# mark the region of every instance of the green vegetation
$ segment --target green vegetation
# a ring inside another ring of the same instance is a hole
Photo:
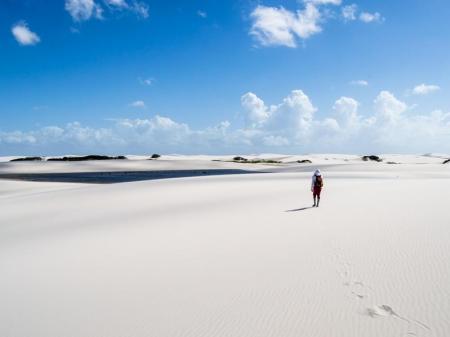
[[[41,161],[44,159],[41,157],[25,157],[21,158],[18,158],[10,160],[10,162],[25,161]]]
[[[382,160],[379,156],[373,155],[366,155],[362,157],[362,160],[365,161],[371,161],[382,162]]]
[[[80,161],[99,160],[123,160],[128,159],[124,156],[118,156],[114,157],[101,155],[89,155],[87,156],[75,156],[65,157],[67,156],[56,158],[50,158],[46,161]]]
[[[241,157],[237,156],[235,157],[234,157],[232,161],[238,163],[242,163],[257,164],[261,163],[266,164],[279,164],[282,162],[270,159],[255,159],[251,160]]]

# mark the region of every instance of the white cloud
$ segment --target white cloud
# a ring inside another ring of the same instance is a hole
[[[75,21],[84,21],[92,18],[103,19],[103,8],[100,4],[100,0],[65,0],[65,8]],[[126,10],[134,13],[141,18],[148,18],[149,14],[149,6],[144,2],[133,0],[135,1],[119,0],[103,0],[103,4],[111,11],[121,11]]]
[[[291,11],[281,6],[275,7],[259,5],[251,12],[250,17],[252,21],[252,25],[249,33],[252,35],[261,46],[284,46],[292,48],[296,48],[299,40],[305,40],[316,34],[320,33],[323,30],[322,25],[327,19],[335,15],[328,9],[320,6],[330,5],[341,6],[342,0],[304,0],[299,2],[305,6],[302,10]],[[353,21],[357,19],[358,8],[356,4],[342,6],[341,13],[344,21]],[[380,22],[384,20],[380,13],[361,12],[358,19],[366,23],[373,22]]]
[[[380,22],[384,21],[384,19],[379,12],[372,13],[363,11],[358,15],[358,6],[355,4],[350,4],[352,5],[347,5],[342,7],[341,12],[342,17],[344,21],[354,21],[358,19],[363,22],[368,23],[376,22]]]
[[[29,29],[27,23],[23,21],[18,23],[13,26],[11,30],[14,37],[17,41],[20,44],[26,46],[30,45],[34,45],[40,42],[40,37]]]
[[[333,106],[333,109],[336,113],[336,117],[339,124],[342,128],[349,129],[357,129],[359,126],[359,118],[358,114],[359,102],[352,98],[343,96],[336,101]]]
[[[267,138],[262,142],[267,145],[270,142],[274,143],[277,136],[296,141],[306,141],[312,130],[314,113],[317,109],[313,105],[308,96],[301,90],[293,90],[280,104],[267,107],[263,100],[258,97],[253,93],[247,93],[241,97],[241,103],[247,114],[247,119],[249,122],[247,126],[247,130],[259,130],[259,133],[252,133],[252,138],[272,136],[276,138]]]
[[[154,83],[155,80],[152,78],[143,78],[145,79],[139,78],[139,83],[143,85],[150,86]]]
[[[128,5],[126,1],[124,0],[105,0],[105,3],[108,5],[119,7],[128,7]]]
[[[132,119],[119,120],[116,122],[115,131],[122,139],[125,139],[129,142],[135,144],[145,144],[154,143],[170,145],[180,145],[190,143],[191,131],[188,125],[176,122],[169,118],[157,115],[150,119]]]
[[[306,3],[305,9],[292,12],[281,7],[268,7],[260,5],[255,8],[251,14],[251,18],[253,22],[250,34],[254,36],[261,45],[266,46],[285,46],[293,48],[297,46],[296,38],[306,39],[313,35],[322,31],[319,22],[321,15],[319,11],[315,5],[311,3]]]
[[[314,113],[318,110],[313,105],[308,96],[301,90],[292,90],[290,94],[286,97],[280,105],[272,107],[272,116],[269,125],[272,128],[280,129],[285,128],[287,132],[291,134],[296,138],[303,138],[308,135],[311,130]]]
[[[263,138],[263,144],[269,146],[288,146],[290,143],[288,139],[284,137],[280,136],[277,136],[271,135]]]
[[[311,3],[315,5],[341,5],[342,1],[343,0],[304,0],[305,3]]]
[[[338,134],[337,133],[341,131],[342,131],[342,127],[341,127],[336,119],[332,118],[326,118],[322,121],[318,121],[317,124],[318,130],[320,130],[322,134],[325,133],[325,134],[329,134],[330,132]]]
[[[351,85],[362,86],[367,86],[369,85],[368,81],[364,80],[354,80],[350,82]]]
[[[146,106],[144,101],[140,100],[137,100],[131,103],[130,104],[131,107],[140,108],[145,108]]]
[[[355,4],[351,4],[353,5],[348,5],[343,7],[341,11],[342,17],[343,17],[345,21],[353,21],[357,19],[356,15],[357,13],[357,5]]]
[[[388,123],[393,123],[397,122],[400,118],[403,112],[407,111],[407,104],[397,99],[393,94],[388,91],[381,91],[374,101],[374,105],[377,119],[384,121]]]
[[[439,89],[441,88],[437,85],[435,85],[423,84],[425,83],[418,85],[413,88],[412,93],[416,95],[426,95],[433,92],[441,90]]]
[[[144,19],[148,18],[149,16],[149,8],[147,4],[143,2],[134,1],[132,5],[131,7],[130,5],[131,10],[135,13],[140,17]]]
[[[241,97],[241,103],[243,107],[247,113],[247,120],[253,125],[260,125],[264,123],[270,116],[270,112],[263,101],[252,92],[248,92]]]
[[[242,107],[248,115],[247,125],[241,128],[233,128],[230,122],[224,121],[214,126],[196,130],[186,124],[165,116],[157,115],[147,119],[125,119],[113,120],[109,127],[93,128],[76,122],[61,126],[50,126],[30,131],[0,131],[0,142],[3,153],[23,152],[46,153],[50,151],[62,153],[74,152],[147,152],[149,148],[161,152],[194,153],[229,153],[262,152],[274,149],[281,152],[361,152],[450,152],[450,114],[439,110],[428,113],[410,113],[407,104],[401,101],[388,91],[381,91],[374,100],[373,111],[365,111],[365,115],[359,114],[360,104],[353,98],[344,96],[337,99],[333,105],[331,114],[317,117],[316,108],[309,97],[301,90],[294,90],[278,104],[269,105],[253,93],[244,94],[241,99]]]
[[[18,131],[6,133],[0,131],[0,143],[11,144],[17,144],[39,146],[49,146],[53,144],[64,144],[64,146],[69,146],[73,145],[82,146],[89,146],[101,144],[108,146],[113,146],[122,142],[115,138],[112,129],[83,127],[79,122],[74,122],[72,123],[68,123],[65,127],[51,126],[44,127],[35,131],[25,132]]]
[[[93,0],[65,0],[65,8],[69,13],[75,21],[81,21],[88,20],[93,17],[98,19],[102,19],[102,13],[103,11],[100,5],[99,5]]]
[[[199,10],[197,11],[197,15],[203,18],[206,18],[207,17],[207,13],[205,11]]]
[[[377,12],[373,13],[366,12],[362,12],[359,17],[360,20],[366,23],[379,22],[383,20],[383,19],[380,13]]]
[[[20,131],[14,131],[10,132],[0,132],[0,145],[1,143],[8,144],[32,144],[36,143],[36,137],[35,137],[30,133],[28,133]]]

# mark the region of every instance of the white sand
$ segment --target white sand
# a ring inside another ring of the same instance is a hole
[[[105,185],[94,185],[0,181],[0,336],[10,337],[129,336],[182,337],[250,336],[255,337],[293,336],[348,337],[450,336],[450,165],[442,165],[437,157],[393,156],[406,164],[364,163],[351,156],[333,157],[314,155],[313,159],[320,161],[325,175],[325,187],[320,209],[297,210],[311,205],[309,171],[318,165],[302,166],[307,172],[298,172],[299,165],[274,166],[279,173],[188,178]],[[197,165],[204,168],[231,165],[208,161],[204,158],[183,158],[168,166],[181,169]],[[0,172],[46,171],[45,163],[0,164]],[[100,165],[105,169],[117,169],[117,165],[133,165],[107,161],[101,164],[59,163],[51,171]],[[157,162],[135,160],[138,169]]]

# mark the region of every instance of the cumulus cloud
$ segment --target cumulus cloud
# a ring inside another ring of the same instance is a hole
[[[393,94],[388,91],[381,91],[374,101],[374,105],[377,119],[390,123],[394,123],[398,121],[403,113],[407,110],[407,104],[397,99]]]
[[[65,0],[65,8],[67,12],[71,15],[74,21],[81,21],[88,20],[93,17],[101,20],[103,11],[100,5],[99,5],[93,0]]]
[[[126,119],[117,121],[115,127],[115,131],[120,137],[134,144],[147,144],[152,143],[163,144],[168,146],[179,145],[190,143],[189,139],[192,132],[187,124],[178,123],[167,117],[157,115],[150,119]]]
[[[321,15],[315,4],[307,2],[303,10],[299,10],[295,12],[289,11],[282,7],[269,7],[260,5],[256,7],[250,15],[253,22],[250,32],[262,46],[284,46],[293,48],[297,46],[297,38],[306,39],[322,31],[319,23]]]
[[[30,45],[34,45],[40,42],[40,37],[35,33],[30,30],[26,22],[23,21],[16,24],[12,27],[11,31],[14,37],[20,45],[28,46]]]
[[[341,6],[342,0],[304,0],[299,2],[304,6],[301,10],[291,11],[281,6],[279,7],[259,5],[251,12],[250,17],[252,23],[250,33],[261,46],[283,46],[293,48],[297,47],[299,40],[305,40],[316,34],[322,32],[322,26],[326,19],[335,16],[330,10],[322,7],[328,5]],[[384,20],[380,13],[361,12],[358,17],[358,8],[356,4],[352,4],[341,7],[341,15],[344,21],[353,21],[358,19],[366,23],[375,22],[380,22]]]
[[[358,115],[359,102],[352,98],[343,96],[334,102],[333,109],[335,112],[337,121],[342,128],[347,129],[354,130],[359,128],[359,122],[360,117]]]
[[[382,21],[383,19],[380,13],[378,12],[372,13],[366,12],[362,12],[359,17],[359,19],[363,22],[367,23],[378,22]]]
[[[133,0],[135,1],[123,0],[103,0],[103,8],[99,0],[65,0],[65,8],[72,17],[74,21],[84,21],[92,18],[103,19],[104,6],[111,11],[121,11],[126,10],[135,13],[139,17],[144,18],[148,18],[149,14],[149,6],[144,2]]]
[[[270,115],[270,111],[266,106],[263,100],[262,100],[253,93],[252,92],[248,92],[241,97],[241,103],[243,107],[247,113],[247,119],[251,125],[256,126],[260,125],[267,121]]]
[[[418,85],[413,88],[412,93],[415,95],[426,95],[433,92],[441,90],[439,89],[441,88],[437,85],[432,85],[421,83],[423,84]]]
[[[261,98],[250,92],[241,97],[241,103],[247,114],[247,119],[248,123],[246,127],[247,132],[248,130],[259,131],[255,133],[250,133],[253,139],[259,138],[259,142],[262,140],[264,144],[276,144],[281,145],[290,143],[289,139],[295,142],[301,140],[306,142],[312,130],[314,113],[318,110],[312,103],[308,96],[301,90],[293,90],[280,104],[276,105],[267,106]],[[289,140],[286,142],[282,139]]]
[[[412,113],[407,104],[388,91],[381,91],[375,98],[371,107],[367,107],[364,114],[360,112],[361,106],[357,100],[351,97],[344,96],[337,98],[329,113],[318,117],[316,108],[307,94],[301,90],[293,90],[277,104],[267,104],[253,92],[246,93],[241,98],[242,109],[246,116],[246,125],[234,129],[229,121],[223,121],[216,125],[197,130],[186,124],[166,116],[157,116],[141,119],[124,119],[112,120],[110,126],[97,128],[86,126],[76,122],[61,126],[50,126],[30,131],[0,131],[0,143],[4,153],[19,152],[34,152],[56,151],[60,153],[77,152],[148,152],[149,147],[155,151],[185,153],[234,153],[274,151],[307,152],[450,152],[450,113],[438,110],[427,113]]]
[[[301,90],[293,90],[287,97],[283,99],[282,103],[277,105],[266,106],[263,100],[253,93],[250,92],[245,94],[241,97],[241,103],[247,114],[248,125],[252,127],[259,127],[264,126],[267,128],[282,128],[286,129],[293,128],[299,131],[306,131],[309,127],[316,109],[307,95]]]
[[[269,125],[271,129],[281,130],[284,128],[284,134],[287,134],[296,139],[306,140],[306,138],[310,135],[314,114],[318,110],[312,103],[309,97],[301,90],[293,90],[283,101],[281,104],[272,107],[272,115]]]

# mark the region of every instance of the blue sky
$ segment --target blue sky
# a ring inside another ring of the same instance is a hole
[[[250,153],[273,152],[294,153],[317,152],[450,152],[450,82],[450,26],[447,19],[450,3],[443,0],[382,1],[340,0],[252,1],[51,0],[2,0],[0,6],[0,155],[20,154],[103,153]]]

